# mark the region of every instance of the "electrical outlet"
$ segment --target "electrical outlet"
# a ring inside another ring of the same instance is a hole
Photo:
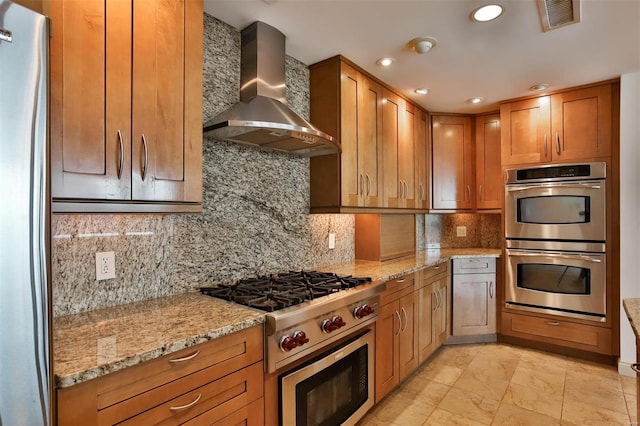
[[[457,226],[456,229],[457,233],[457,237],[466,237],[466,226]]]
[[[112,279],[116,277],[115,272],[115,253],[112,251],[108,252],[96,252],[96,280],[101,280]]]
[[[335,233],[329,233],[329,249],[335,249],[336,235]]]

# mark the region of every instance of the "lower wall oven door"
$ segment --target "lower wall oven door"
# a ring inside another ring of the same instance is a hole
[[[562,251],[507,249],[505,299],[507,307],[541,312],[602,322],[606,320],[606,258],[604,253],[586,253]]]
[[[374,333],[369,331],[359,337],[351,340],[301,367],[280,377],[281,408],[281,418],[283,426],[296,425],[353,425],[374,405]]]

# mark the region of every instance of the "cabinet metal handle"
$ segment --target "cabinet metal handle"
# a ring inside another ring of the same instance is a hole
[[[436,302],[434,307],[433,308],[433,312],[436,312],[438,308],[438,292],[437,289],[434,293],[434,294],[436,298]]]
[[[195,358],[200,352],[201,351],[197,350],[195,352],[191,354],[184,357],[172,359],[169,360],[169,362],[174,363],[184,362]]]
[[[404,187],[403,184],[401,180],[398,181],[400,188],[399,193],[399,199],[405,198],[403,196]]]
[[[406,329],[408,325],[408,318],[407,313],[404,307],[401,308],[401,309],[403,313],[405,320],[405,324],[403,328],[402,327],[402,331],[403,333]]]
[[[441,297],[440,290],[439,288],[436,292],[436,308],[439,309],[441,305]]]
[[[359,176],[359,185],[358,185],[360,189],[359,193],[363,195],[364,195],[364,175],[361,173]]]
[[[493,297],[493,284],[492,280],[489,284],[489,293],[491,300]]]
[[[117,135],[118,135],[119,147],[119,160],[117,172],[117,178],[120,179],[122,174],[122,172],[124,165],[124,152],[123,139],[122,134],[120,130],[118,130]]]
[[[548,156],[547,155],[547,135],[545,132],[544,137],[544,157]]]
[[[406,281],[404,280],[406,279],[402,278],[395,281],[398,283],[403,283]]]
[[[399,336],[400,335],[402,323],[400,315],[398,311],[395,311],[395,313],[398,319],[398,325],[399,323],[398,331],[395,335],[395,336]]]
[[[141,177],[144,182],[146,176],[148,163],[148,148],[146,138],[144,134],[142,134],[142,139],[144,151],[144,157],[141,173]]]
[[[631,364],[631,366],[630,366],[636,373],[640,373],[640,363],[633,363],[635,364]]]
[[[546,322],[548,325],[555,326],[559,326],[560,324],[559,322],[553,321],[548,321]]]
[[[556,150],[557,154],[560,154],[560,147],[559,134],[560,133],[556,132]]]
[[[405,189],[405,199],[409,198],[408,197],[408,183],[407,185],[406,181],[404,181]]]
[[[371,192],[371,182],[370,178],[368,174],[366,174],[367,188],[367,190],[366,195],[369,196]]]
[[[202,396],[202,394],[198,394],[198,395],[195,400],[185,405],[179,406],[172,406],[168,408],[172,411],[179,411],[187,409],[193,406],[197,403],[198,403]]]
[[[441,268],[440,267],[438,264],[437,266],[433,266],[433,269],[437,270]]]
[[[479,185],[479,200],[482,200],[482,196],[483,194],[482,189],[483,189],[482,185]]]
[[[470,201],[471,199],[471,190],[470,185],[467,185],[467,200]]]

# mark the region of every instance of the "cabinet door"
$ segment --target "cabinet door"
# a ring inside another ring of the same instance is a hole
[[[416,182],[415,163],[416,137],[415,132],[419,116],[415,116],[420,112],[411,104],[403,100],[402,101],[400,137],[398,147],[398,173],[403,190],[401,195],[403,195],[400,206],[408,208],[414,208],[416,203]]]
[[[427,113],[419,112],[419,119],[416,120],[415,141],[415,154],[416,184],[415,188],[416,194],[416,208],[425,209],[429,209],[429,165],[428,146],[429,148],[428,138],[430,134],[429,130]]]
[[[405,296],[400,299],[400,313],[402,326],[400,331],[399,348],[399,378],[402,379],[411,373],[418,365],[418,355],[417,351],[418,345],[417,339],[418,319],[418,303],[417,292]]]
[[[341,64],[340,93],[340,109],[341,113],[340,120],[341,125],[340,132],[342,150],[341,154],[341,203],[345,206],[361,206],[363,202],[365,179],[358,157],[360,149],[359,142],[358,104],[363,96],[359,94],[363,91],[359,73],[352,68],[345,64]]]
[[[51,121],[50,125],[52,198],[73,198],[125,200],[131,197],[130,179],[131,143],[130,119],[131,111],[131,1],[106,2],[97,0],[73,1],[51,0],[49,13],[54,30],[51,37],[50,90]]]
[[[476,140],[475,144],[476,166],[476,186],[477,190],[476,203],[476,209],[500,209],[504,185],[502,178],[500,163],[501,150],[500,145],[500,114],[494,114],[490,115],[476,117]]]
[[[501,105],[501,126],[502,166],[546,162],[551,160],[552,146],[551,134],[550,101],[549,95],[539,98],[524,100]]]
[[[369,207],[381,207],[380,178],[379,168],[381,168],[381,152],[380,148],[382,136],[382,128],[381,124],[382,114],[382,87],[358,73],[358,80],[361,87],[358,109],[358,167],[363,180],[362,186],[364,193],[364,204]]]
[[[376,402],[380,401],[383,397],[399,383],[399,371],[398,350],[400,330],[399,301],[395,301],[381,306],[378,318],[376,324],[376,332],[375,395]]]
[[[383,88],[382,122],[383,134],[382,144],[383,148],[382,156],[383,158],[383,181],[384,207],[400,207],[404,192],[399,167],[399,160],[398,145],[401,139],[400,132],[400,125],[404,101],[398,96],[388,90]]]
[[[430,284],[423,287],[418,290],[418,351],[419,363],[428,358],[437,348],[434,333],[434,327],[433,322],[435,309],[437,304],[435,293],[433,290],[433,285]]]
[[[472,186],[473,178],[471,117],[453,116],[433,116],[432,121],[432,177],[433,193],[432,200],[434,209],[473,209]]]
[[[161,2],[150,0],[135,0],[133,7],[133,74],[132,125],[132,198],[136,200],[202,202],[202,187],[202,34],[203,6],[201,1],[170,0]]]
[[[611,156],[611,103],[612,91],[611,84],[589,88],[562,93],[551,96],[552,127],[553,143],[553,162],[562,162],[572,160]]]
[[[453,276],[453,302],[452,335],[457,336],[468,335],[491,334],[496,332],[496,303],[495,299],[496,293],[495,274],[458,274]]]
[[[433,322],[434,326],[434,332],[437,348],[448,338],[449,332],[449,318],[450,286],[449,284],[450,276],[439,279],[433,286],[433,290],[436,298],[436,306],[434,312],[434,318]]]

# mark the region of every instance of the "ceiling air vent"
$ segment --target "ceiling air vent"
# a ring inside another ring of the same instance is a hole
[[[581,17],[580,8],[580,0],[538,0],[538,7],[543,28],[544,31],[548,31],[567,25],[580,22]]]

